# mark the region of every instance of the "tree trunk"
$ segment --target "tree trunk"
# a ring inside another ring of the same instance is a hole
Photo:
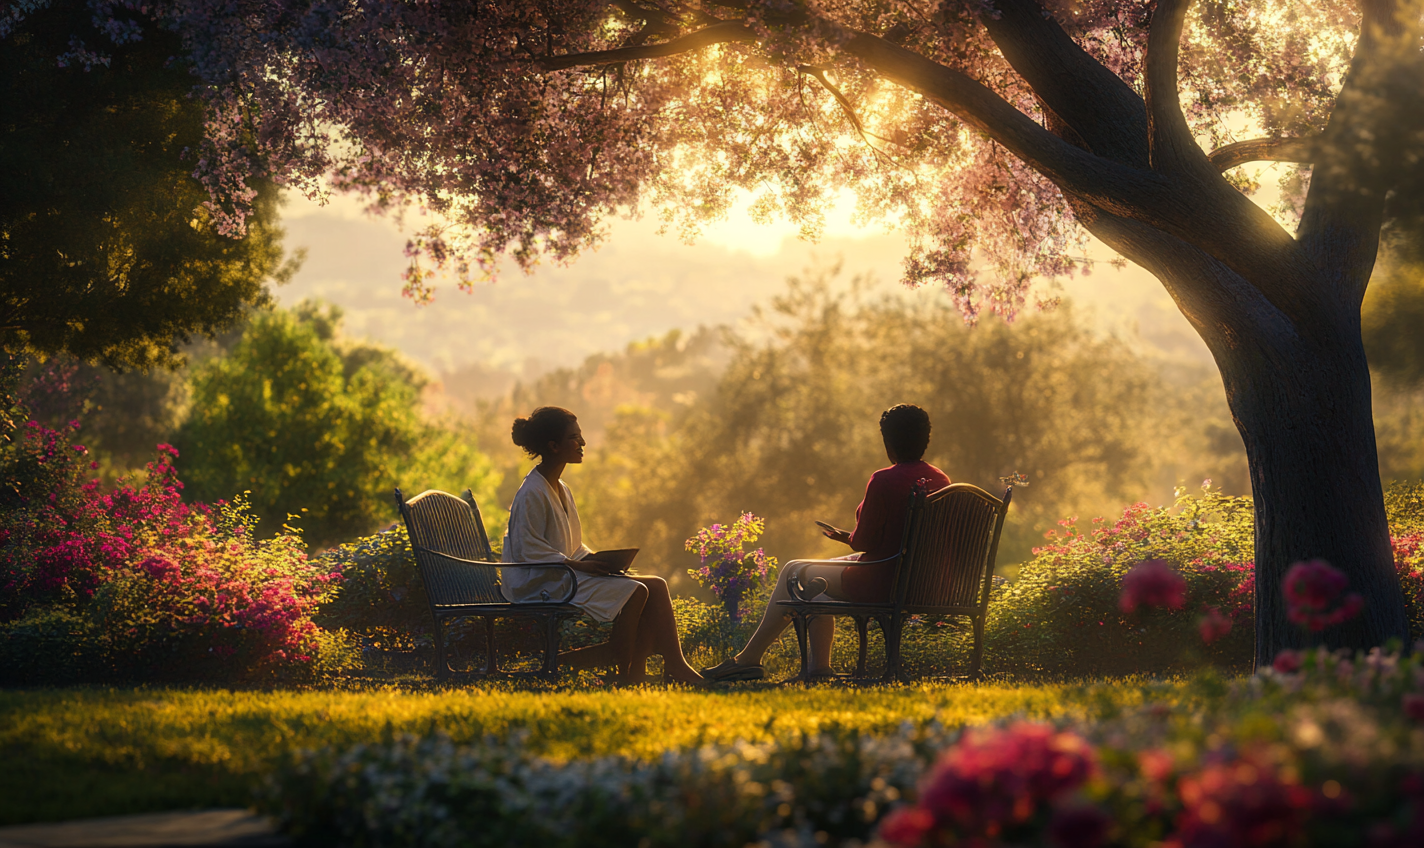
[[[1256,665],[1269,664],[1282,649],[1319,645],[1366,649],[1393,639],[1409,640],[1408,620],[1394,563],[1382,495],[1372,417],[1370,377],[1356,319],[1338,322],[1328,340],[1258,334],[1217,357],[1233,416],[1246,446],[1255,503],[1256,575]],[[1284,575],[1293,562],[1323,559],[1349,576],[1349,591],[1358,592],[1366,602],[1363,612],[1354,619],[1316,634],[1288,620],[1283,588]]]

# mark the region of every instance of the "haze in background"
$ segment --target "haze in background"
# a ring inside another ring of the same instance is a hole
[[[394,347],[443,377],[448,391],[465,397],[493,397],[552,368],[575,365],[589,355],[672,330],[735,323],[782,288],[785,279],[815,263],[843,259],[846,279],[868,271],[885,291],[913,299],[932,297],[932,292],[909,290],[899,283],[905,242],[879,226],[861,227],[852,222],[852,204],[847,200],[828,212],[826,230],[819,244],[801,240],[795,227],[782,221],[759,226],[740,209],[702,233],[693,245],[684,243],[675,233],[659,234],[655,220],[614,220],[602,246],[564,267],[546,264],[527,277],[512,267],[494,284],[479,283],[469,295],[445,281],[431,306],[418,307],[401,295],[405,236],[391,220],[365,216],[357,200],[335,195],[325,207],[292,193],[284,212],[288,247],[308,249],[307,261],[291,283],[274,291],[281,305],[291,306],[307,298],[320,298],[343,308],[347,333]],[[1101,332],[1116,334],[1165,357],[1208,363],[1207,350],[1157,281],[1135,266],[1118,269],[1099,261],[1090,275],[1066,282],[1059,293],[1073,300]],[[1101,247],[1088,255],[1104,260],[1112,254]]]

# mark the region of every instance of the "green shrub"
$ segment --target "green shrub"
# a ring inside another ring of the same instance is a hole
[[[323,566],[342,575],[343,579],[317,613],[314,619],[323,627],[348,631],[360,637],[367,645],[381,649],[406,650],[431,643],[433,623],[426,593],[405,526],[399,525],[387,530],[331,549],[317,557]]]
[[[992,671],[1065,675],[1106,675],[1156,673],[1204,662],[1231,668],[1249,668],[1253,638],[1253,509],[1250,499],[1207,490],[1192,496],[1180,489],[1174,506],[1153,508],[1141,503],[1128,507],[1117,521],[1095,518],[1089,528],[1080,528],[1077,518],[1061,520],[1062,530],[1050,531],[1048,544],[1035,550],[1034,558],[1022,566],[1017,579],[993,592],[986,627],[986,667]],[[1131,567],[1152,559],[1166,560],[1187,582],[1187,601],[1184,609],[1124,613],[1120,606],[1123,576]],[[1204,646],[1199,624],[1208,607],[1214,607],[1233,625],[1226,636]]]

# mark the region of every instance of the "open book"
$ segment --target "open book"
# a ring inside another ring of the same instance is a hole
[[[586,561],[596,561],[602,563],[619,572],[626,572],[640,549],[636,548],[614,549],[595,552],[586,557]]]

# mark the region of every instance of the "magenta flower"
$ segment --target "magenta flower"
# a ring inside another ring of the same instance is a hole
[[[1090,745],[1076,734],[1058,731],[1046,725],[1020,723],[1008,727],[967,733],[941,757],[923,786],[918,805],[919,813],[904,811],[887,820],[880,836],[896,845],[915,845],[932,831],[948,830],[962,837],[998,838],[1006,830],[1022,824],[1083,785],[1096,769],[1096,758]]]
[[[1283,586],[1289,620],[1317,632],[1349,620],[1357,615],[1363,607],[1363,598],[1356,593],[1342,594],[1348,586],[1348,577],[1322,560],[1294,563],[1286,573]]]
[[[1222,614],[1216,606],[1207,606],[1203,616],[1199,622],[1199,631],[1203,642],[1209,644],[1227,635],[1232,629],[1232,621]]]
[[[1124,613],[1132,613],[1139,607],[1160,607],[1179,610],[1185,606],[1187,583],[1165,560],[1156,559],[1143,562],[1130,569],[1123,577],[1120,607]]]
[[[1257,846],[1294,844],[1303,836],[1302,828],[1312,800],[1312,793],[1269,765],[1242,758],[1234,762],[1211,764],[1195,774],[1184,775],[1179,781],[1178,790],[1183,806],[1177,822],[1177,832],[1167,843],[1188,846]]]
[[[1272,664],[1273,669],[1278,672],[1284,674],[1288,674],[1298,672],[1302,666],[1302,657],[1300,653],[1296,651],[1287,649],[1282,651],[1276,655]]]

